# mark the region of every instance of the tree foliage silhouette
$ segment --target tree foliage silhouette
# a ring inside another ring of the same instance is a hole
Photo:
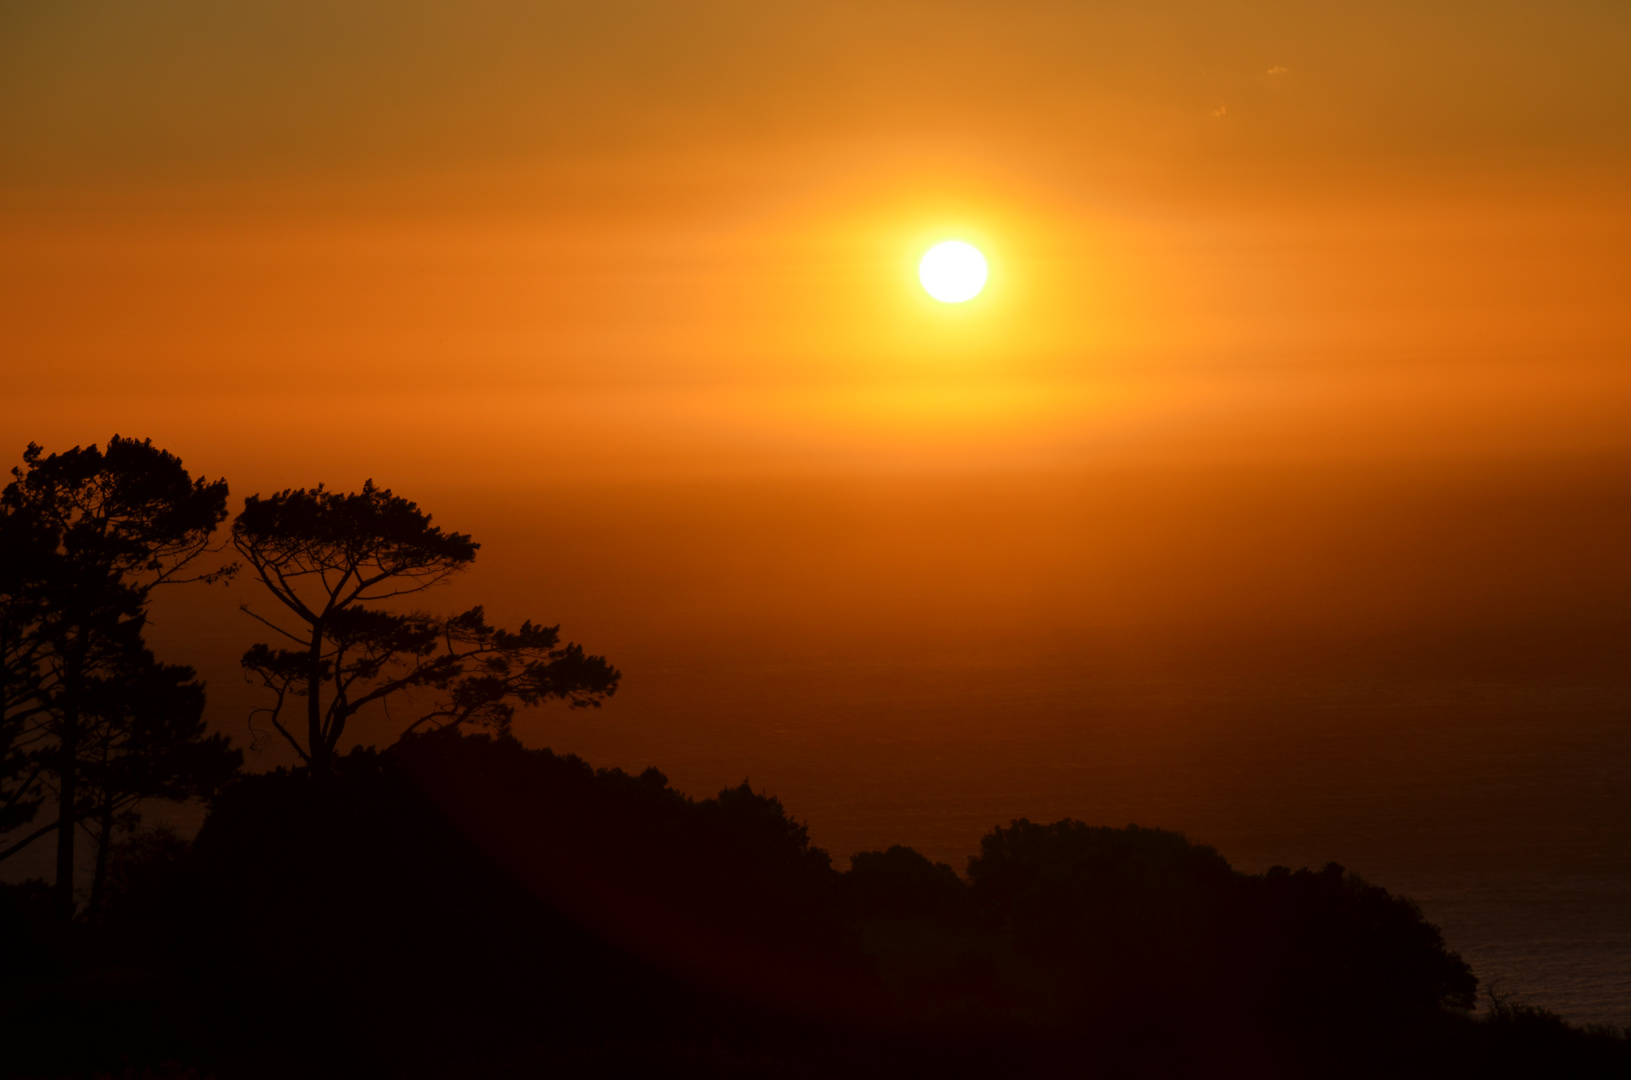
[[[147,799],[178,801],[212,795],[232,779],[242,764],[242,755],[223,734],[206,735],[204,719],[205,692],[191,667],[158,663],[146,649],[131,652],[124,667],[93,679],[86,696],[86,724],[83,736],[80,819],[97,845],[89,907],[94,916],[101,916],[107,876],[108,858],[116,829],[134,830],[141,820],[138,804]]]
[[[33,443],[0,497],[0,509],[12,522],[7,534],[40,560],[25,589],[31,621],[24,635],[33,655],[51,750],[44,755],[42,776],[53,780],[58,802],[55,894],[60,909],[72,911],[75,827],[83,808],[78,785],[92,681],[140,663],[147,600],[158,585],[214,580],[231,574],[232,567],[203,570],[199,559],[212,551],[210,536],[226,516],[227,483],[192,478],[179,459],[150,443],[115,436],[103,451],[93,445],[47,456]]]
[[[370,705],[418,699],[417,714],[403,731],[471,725],[506,731],[516,707],[558,698],[575,707],[592,706],[615,691],[620,674],[601,657],[586,655],[577,644],[561,644],[558,628],[526,622],[515,632],[489,626],[480,605],[448,618],[379,606],[430,589],[471,564],[479,547],[468,535],[444,531],[413,503],[368,481],[360,493],[341,494],[324,488],[290,489],[266,498],[251,496],[232,526],[233,543],[284,612],[278,620],[243,605],[243,609],[294,647],[255,644],[241,659],[246,670],[273,694],[273,704],[259,711],[313,769],[328,770],[351,718]],[[292,698],[304,700],[304,725],[288,716]]]
[[[39,631],[46,612],[41,602],[41,579],[52,552],[46,535],[35,520],[0,504],[0,836],[31,823],[43,801],[41,782],[44,765],[37,751],[45,738],[46,715],[56,680],[44,663],[48,641]],[[49,825],[0,847],[0,860],[12,855],[54,827]]]
[[[1021,819],[989,833],[969,865],[970,891],[983,917],[1006,932],[1017,957],[1058,976],[1048,984],[1050,994],[1094,1015],[1115,1018],[1133,1001],[1191,1025],[1227,1010],[1241,1025],[1262,1025],[1333,1045],[1359,1031],[1402,1030],[1451,1010],[1471,1008],[1477,983],[1469,967],[1414,904],[1365,882],[1333,862],[1318,872],[1275,867],[1261,875],[1238,874],[1216,850],[1162,829],[1094,827],[1068,819],[1045,825]]]

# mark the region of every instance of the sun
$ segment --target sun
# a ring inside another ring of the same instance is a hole
[[[980,252],[970,244],[953,240],[937,244],[924,255],[919,267],[919,278],[924,288],[934,299],[947,303],[960,303],[971,299],[980,293],[986,283],[988,272],[986,260]]]

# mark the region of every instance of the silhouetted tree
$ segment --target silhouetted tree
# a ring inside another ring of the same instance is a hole
[[[404,730],[471,725],[506,731],[516,706],[562,698],[574,707],[593,706],[616,689],[619,673],[600,657],[587,655],[575,644],[561,644],[557,628],[526,622],[515,633],[488,625],[480,605],[452,617],[390,611],[378,605],[432,588],[472,563],[479,547],[468,535],[444,531],[414,504],[368,482],[360,493],[340,494],[323,488],[287,490],[266,498],[251,496],[233,524],[233,542],[285,613],[281,621],[242,607],[294,647],[257,644],[245,653],[241,663],[275,696],[272,705],[260,711],[303,759],[319,772],[329,768],[350,718],[363,709],[419,690],[431,694]],[[285,714],[291,697],[304,699],[304,731]]]
[[[45,719],[56,680],[44,663],[48,643],[39,631],[45,614],[41,601],[41,580],[52,554],[47,536],[33,519],[0,504],[0,836],[32,822],[43,800],[40,781],[44,765],[37,751],[45,736]],[[50,824],[0,847],[0,860],[16,853],[55,827]]]
[[[142,820],[137,806],[146,799],[162,799],[176,802],[212,795],[231,779],[242,764],[242,752],[231,747],[226,735],[207,735],[203,718],[205,691],[191,667],[160,664],[145,649],[133,653],[122,668],[96,678],[87,690],[83,741],[80,820],[97,845],[89,908],[98,918],[102,912],[108,855],[116,829],[133,830]]]
[[[104,452],[93,446],[42,457],[42,448],[31,443],[0,497],[0,506],[49,551],[48,563],[32,582],[36,619],[28,633],[50,688],[45,698],[52,749],[45,763],[58,795],[56,897],[61,910],[72,911],[75,826],[82,802],[78,788],[87,694],[93,678],[127,664],[139,644],[149,593],[160,584],[216,580],[233,569],[199,570],[198,559],[211,551],[210,536],[226,515],[227,483],[191,478],[179,459],[145,441],[113,437]]]

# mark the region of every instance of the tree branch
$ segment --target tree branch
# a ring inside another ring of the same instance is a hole
[[[22,850],[34,841],[58,828],[58,821],[53,821],[36,830],[23,839],[0,851],[0,862]],[[73,820],[77,821],[77,814]]]
[[[240,605],[239,610],[260,622],[264,625],[298,644],[308,644],[305,640],[281,627],[255,612],[245,603]]]

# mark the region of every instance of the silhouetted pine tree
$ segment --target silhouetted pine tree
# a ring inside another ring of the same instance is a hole
[[[241,659],[246,670],[273,694],[273,704],[260,711],[316,773],[329,771],[350,718],[369,706],[419,694],[417,715],[405,724],[404,733],[426,728],[476,726],[505,731],[516,707],[558,698],[575,707],[594,706],[616,689],[620,674],[603,659],[560,641],[558,628],[526,622],[515,632],[489,626],[480,606],[448,618],[380,606],[442,584],[473,561],[479,547],[468,535],[444,531],[413,503],[368,482],[360,493],[340,494],[323,488],[286,490],[266,498],[251,496],[232,526],[233,543],[278,605],[276,618],[244,606],[243,610],[275,632],[284,645],[256,644]],[[291,699],[304,700],[297,714]]]
[[[88,697],[97,678],[116,678],[142,650],[141,637],[150,592],[160,585],[214,580],[231,574],[233,567],[202,571],[199,559],[212,551],[210,536],[226,516],[227,483],[191,478],[179,459],[145,441],[113,437],[104,452],[93,445],[47,456],[33,443],[0,496],[0,509],[38,549],[43,563],[27,583],[30,605],[26,633],[41,689],[49,748],[36,751],[58,799],[55,901],[62,912],[73,911],[75,827],[86,805],[79,790],[82,765],[87,750]]]

